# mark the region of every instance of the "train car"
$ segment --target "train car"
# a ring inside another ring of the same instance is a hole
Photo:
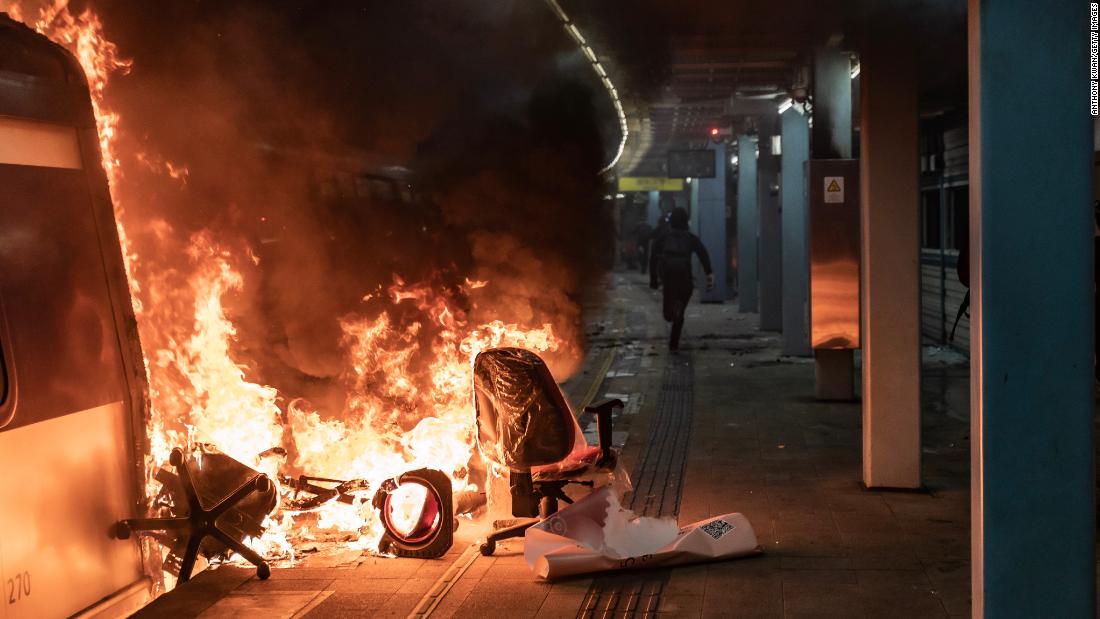
[[[149,589],[138,544],[112,538],[114,522],[141,512],[146,394],[144,371],[120,245],[86,80],[78,62],[68,52],[0,12],[0,588],[0,619],[125,614],[146,601]]]

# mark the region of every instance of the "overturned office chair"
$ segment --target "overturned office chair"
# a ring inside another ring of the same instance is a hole
[[[617,456],[612,448],[612,410],[624,406],[620,400],[611,400],[584,409],[597,417],[599,446],[588,446],[576,419],[544,361],[534,352],[517,348],[498,348],[479,352],[474,361],[474,385],[478,445],[485,457],[495,465],[508,469],[512,515],[520,520],[496,528],[481,546],[481,553],[487,556],[494,553],[497,541],[523,536],[527,529],[556,512],[560,501],[573,502],[564,492],[565,485],[574,484],[592,487],[595,482],[584,478],[598,472],[608,472],[614,468]]]
[[[263,581],[271,575],[270,567],[260,555],[244,544],[244,537],[257,537],[263,532],[262,521],[276,506],[278,499],[275,488],[268,477],[217,451],[205,451],[208,446],[199,446],[202,462],[197,462],[193,454],[186,456],[180,448],[172,449],[169,463],[177,470],[174,477],[162,469],[156,477],[162,484],[162,495],[170,497],[174,514],[169,517],[123,519],[116,523],[114,532],[117,539],[129,539],[134,532],[161,532],[153,536],[171,549],[166,568],[173,572],[178,560],[178,582],[189,581],[200,552],[208,558],[232,550],[257,567],[257,577]]]

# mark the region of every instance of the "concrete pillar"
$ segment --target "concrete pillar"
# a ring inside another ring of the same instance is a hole
[[[727,249],[726,234],[726,145],[719,143],[708,146],[716,156],[716,170],[714,178],[701,178],[693,181],[694,200],[693,207],[693,218],[700,238],[706,248],[711,260],[715,281],[714,288],[708,293],[705,289],[705,278],[700,277],[695,280],[703,302],[723,302],[727,297],[726,275],[728,260],[726,254]]]
[[[782,284],[783,290],[782,313],[783,353],[787,355],[806,356],[810,354],[808,315],[809,291],[808,218],[805,188],[804,167],[809,151],[809,127],[805,116],[792,108],[781,114],[781,179],[780,202],[782,233]]]
[[[757,171],[757,198],[759,221],[759,260],[758,264],[759,286],[760,330],[780,331],[782,326],[782,230],[778,192],[772,193],[779,180],[779,159],[772,151],[772,137],[778,135],[778,116],[773,113],[760,117],[758,142],[759,152]]]
[[[689,212],[689,231],[702,239],[700,227],[699,198],[700,183],[698,178],[693,178],[685,184],[684,203],[677,203]],[[702,294],[705,289],[705,275],[698,261],[693,258],[692,263],[692,272],[696,291],[695,299],[702,300]]]
[[[914,488],[921,487],[920,368],[920,266],[918,102],[916,65],[911,46],[899,43],[900,37],[885,34],[871,38],[861,52],[860,206],[861,210],[861,310],[863,449],[863,481],[867,487]]]
[[[692,181],[686,185],[686,203],[681,205],[685,207],[691,216],[689,223],[689,227],[690,231],[698,236],[700,234],[699,225],[699,218],[695,216],[698,210],[700,185],[697,179],[692,179]]]
[[[972,596],[974,616],[1095,617],[1095,478],[1093,456],[1093,304],[1092,139],[1089,111],[1089,11],[1085,3],[1012,0],[969,0],[971,341]]]
[[[811,159],[849,159],[852,155],[852,100],[850,54],[842,50],[830,47],[815,50],[813,60],[813,115],[814,121],[811,134]],[[819,399],[842,400],[854,398],[854,351],[845,349],[815,350],[815,391]]]
[[[739,135],[738,139],[739,165],[737,209],[737,227],[738,300],[740,312],[758,312],[758,237],[759,223],[756,198],[757,184],[756,137],[748,135]]]
[[[659,191],[648,191],[647,214],[647,221],[651,227],[656,227],[660,215],[659,202]]]

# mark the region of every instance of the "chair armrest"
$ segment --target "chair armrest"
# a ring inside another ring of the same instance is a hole
[[[611,399],[594,406],[585,406],[584,411],[596,415],[599,443],[601,450],[603,459],[607,460],[612,457],[612,411],[616,408],[620,409],[624,407],[624,403],[618,399]]]

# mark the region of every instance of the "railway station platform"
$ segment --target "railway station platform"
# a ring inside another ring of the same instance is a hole
[[[268,581],[258,581],[251,569],[227,567],[206,571],[143,609],[138,617],[547,617],[961,617],[970,615],[968,361],[956,351],[924,348],[922,390],[923,488],[915,491],[876,491],[861,487],[861,414],[859,402],[820,402],[814,399],[814,366],[811,359],[782,356],[779,335],[757,330],[758,315],[738,312],[737,304],[690,304],[680,352],[668,352],[658,292],[650,290],[641,274],[619,271],[609,275],[607,297],[588,312],[589,349],[583,370],[564,386],[573,404],[602,397],[619,397],[628,403],[616,421],[615,436],[635,490],[625,501],[639,514],[676,517],[681,525],[733,511],[747,515],[765,552],[759,556],[717,563],[544,582],[537,580],[523,561],[523,540],[501,543],[492,558],[477,553],[476,531],[459,528],[455,545],[443,560],[423,560],[352,556],[334,564],[309,563],[275,572]]]

